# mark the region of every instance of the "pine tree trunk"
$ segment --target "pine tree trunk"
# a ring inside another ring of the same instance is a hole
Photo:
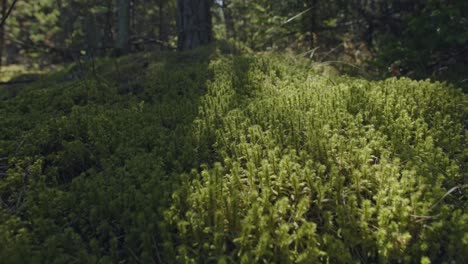
[[[130,21],[130,1],[128,0],[118,0],[118,37],[117,50],[118,50],[120,54],[127,54],[130,50],[129,35]]]
[[[99,56],[99,30],[97,24],[96,18],[93,14],[89,14],[86,18],[85,22],[87,31],[86,32],[86,43],[88,55],[93,57],[95,56]]]
[[[178,0],[177,7],[178,47],[179,50],[188,50],[212,42],[212,25],[210,8],[211,4],[211,0]]]
[[[113,8],[114,10],[114,5],[113,1],[108,1],[107,6],[108,10],[106,14],[106,18],[104,28],[104,33],[105,37],[104,38],[104,42],[108,47],[113,45],[109,43],[114,43],[115,39],[113,32],[114,22],[114,15]]]
[[[310,40],[311,48],[316,48],[317,44],[317,23],[318,19],[317,18],[318,12],[317,8],[318,10],[317,0],[311,0],[309,4],[311,9],[310,14],[310,28],[309,26],[311,38]]]
[[[169,24],[168,26],[165,10],[165,5],[164,1],[160,1],[159,6],[159,40],[163,42],[165,44],[161,47],[164,48],[164,45],[167,45],[169,38],[169,28],[168,30]]]

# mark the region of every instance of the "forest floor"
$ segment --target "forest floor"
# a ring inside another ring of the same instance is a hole
[[[392,78],[376,81],[347,76],[294,56],[272,54],[246,54],[230,46],[215,45],[195,51],[182,53],[142,53],[123,57],[83,61],[51,73],[34,75],[36,82],[0,87],[0,258],[7,263],[115,263],[124,261],[131,263],[304,263],[326,262],[337,263],[382,263],[403,262],[440,263],[444,261],[463,263],[468,260],[468,177],[467,173],[468,159],[468,97],[459,87],[445,83]]]

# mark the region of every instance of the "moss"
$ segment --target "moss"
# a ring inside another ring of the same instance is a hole
[[[0,101],[0,157],[5,157],[1,164],[0,195],[0,257],[10,262],[117,262],[121,261],[206,262],[220,261],[249,263],[370,262],[464,262],[468,257],[465,253],[466,213],[463,209],[467,196],[465,182],[467,97],[462,92],[443,83],[417,82],[403,78],[374,82],[342,76],[326,75],[310,67],[309,62],[286,55],[246,53],[229,43],[219,43],[202,49],[185,53],[151,53],[99,60],[78,66],[70,66],[26,87],[15,97]],[[78,70],[84,74],[78,78],[63,78]]]

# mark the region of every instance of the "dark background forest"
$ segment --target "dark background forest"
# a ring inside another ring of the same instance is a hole
[[[206,26],[212,33],[212,39],[228,39],[241,43],[254,51],[276,50],[281,51],[289,50],[312,58],[317,61],[337,61],[360,66],[367,65],[365,71],[385,75],[390,67],[393,75],[403,75],[415,78],[423,78],[444,75],[450,76],[462,70],[460,66],[467,63],[468,24],[467,19],[468,4],[461,0],[408,0],[383,1],[379,0],[323,1],[318,0],[302,1],[276,1],[220,0],[204,4],[209,8],[194,6],[192,12],[202,12],[201,16],[212,24]],[[177,1],[138,0],[106,1],[93,0],[61,1],[44,0],[38,1],[21,1],[7,0],[2,2],[2,14],[6,15],[14,5],[8,18],[2,25],[0,35],[0,53],[3,65],[19,64],[38,68],[59,63],[74,62],[81,58],[93,58],[131,52],[176,49],[178,33],[177,24]],[[202,21],[187,21],[185,26],[179,22],[179,28],[197,25]],[[179,6],[191,4],[180,1]]]

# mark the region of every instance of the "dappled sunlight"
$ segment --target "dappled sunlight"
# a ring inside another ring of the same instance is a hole
[[[467,0],[440,1],[316,0],[312,1],[232,0],[163,0],[147,1],[125,0],[47,0],[35,1],[3,0],[0,5],[0,263],[220,263],[468,263],[468,184],[467,180],[468,60],[468,6]]]

